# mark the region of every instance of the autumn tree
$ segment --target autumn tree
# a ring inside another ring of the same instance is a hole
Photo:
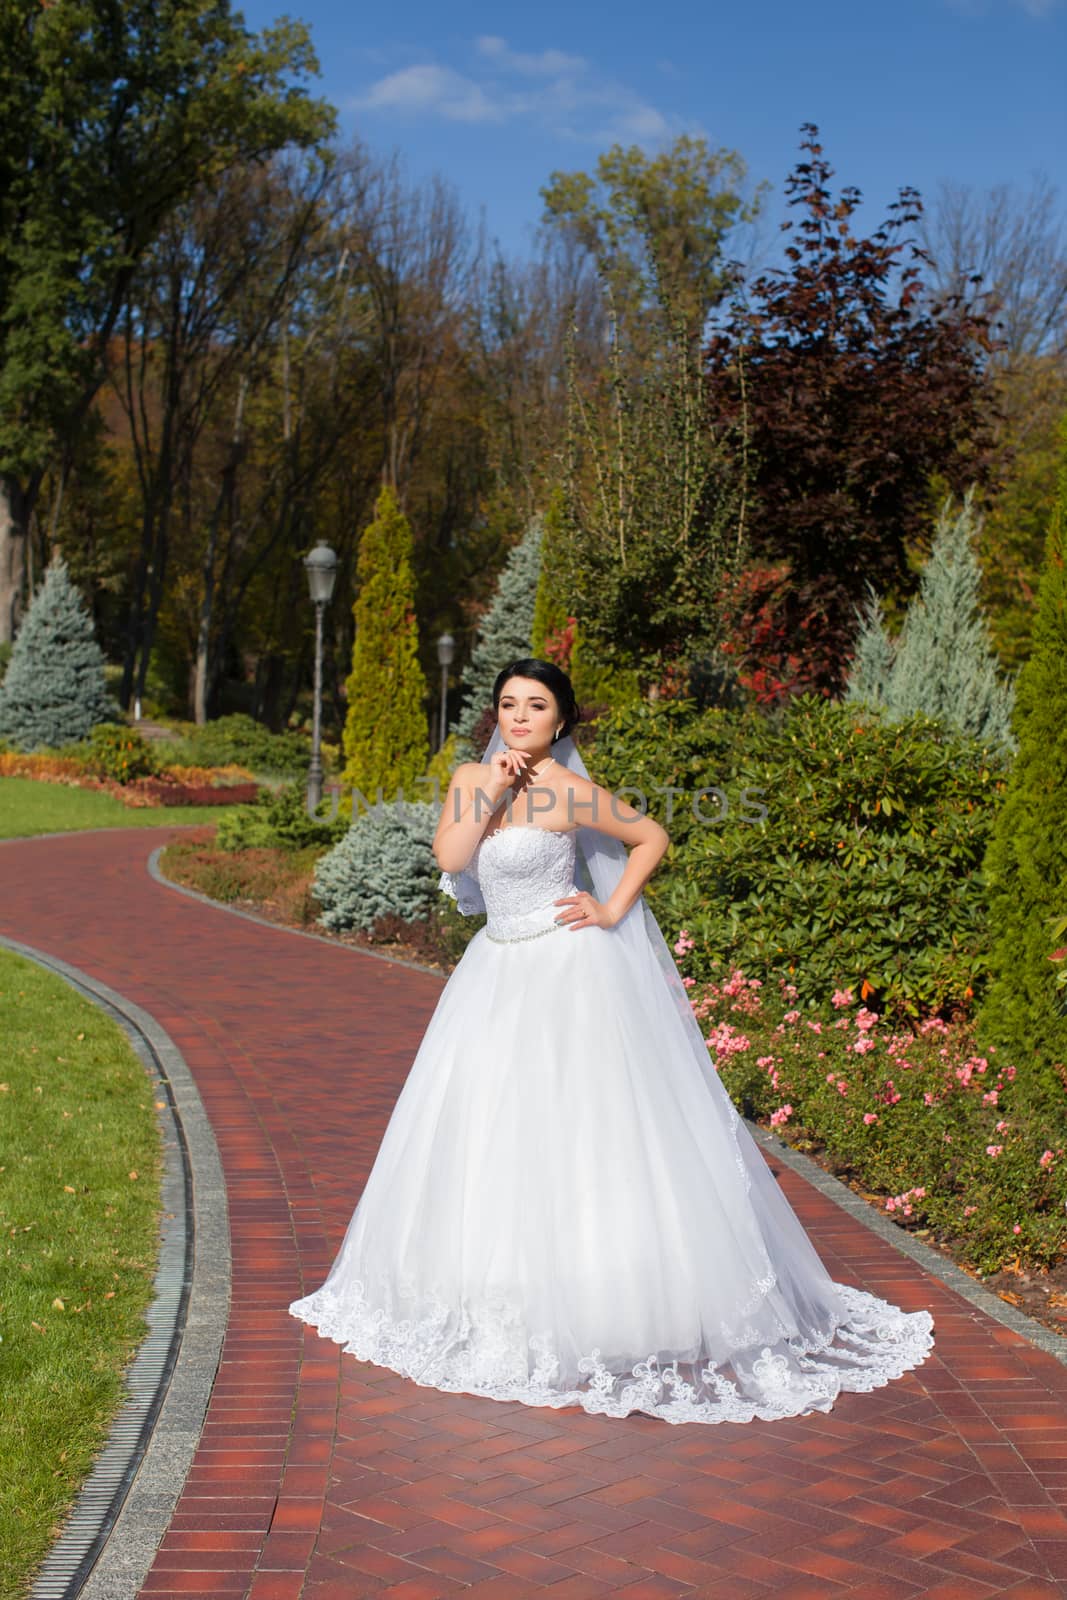
[[[988,390],[982,363],[991,343],[986,319],[951,295],[931,306],[922,303],[924,251],[904,232],[920,218],[923,204],[915,189],[902,188],[887,220],[868,238],[856,238],[851,222],[862,194],[851,185],[834,197],[816,126],[804,124],[802,146],[810,157],[798,163],[785,186],[801,220],[782,223],[795,237],[785,250],[790,266],[766,272],[733,298],[727,315],[710,340],[707,355],[709,422],[713,428],[747,417],[754,471],[747,532],[766,581],[751,584],[738,611],[737,630],[748,670],[761,673],[770,698],[805,688],[832,695],[840,692],[864,587],[870,581],[881,593],[907,593],[915,585],[907,551],[923,538],[930,519],[933,478],[944,491],[960,494],[989,475]],[[766,622],[759,661],[748,647],[757,615]]]
[[[310,99],[298,80],[318,70],[305,26],[285,20],[256,36],[224,0],[175,0],[163,7],[146,0],[84,0],[40,6],[6,4],[0,10],[0,642],[11,639],[23,595],[27,532],[48,464],[73,449],[106,372],[106,354],[133,275],[164,221],[201,183],[213,181],[239,161],[260,159],[288,145],[313,146],[334,127],[333,109]]]

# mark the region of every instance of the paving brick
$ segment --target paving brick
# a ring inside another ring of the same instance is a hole
[[[490,1600],[518,1600],[550,1589],[563,1600],[617,1594],[643,1600],[685,1593],[713,1600],[910,1600],[1057,1600],[1067,1579],[1067,1374],[1059,1363],[959,1298],[779,1163],[770,1163],[834,1277],[935,1315],[936,1348],[925,1366],[869,1395],[843,1395],[831,1413],[767,1424],[672,1427],[640,1414],[622,1421],[435,1392],[350,1357],[286,1314],[289,1301],[321,1281],[336,1250],[443,984],[435,976],[258,925],[174,893],[147,876],[146,855],[176,831],[122,831],[0,844],[0,931],[78,966],[150,1012],[168,1031],[193,1071],[218,1141],[230,1202],[234,1273],[230,1323],[202,1439],[143,1593],[146,1600],[359,1600],[359,1595],[428,1600],[461,1591]]]

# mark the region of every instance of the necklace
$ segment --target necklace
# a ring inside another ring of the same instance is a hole
[[[532,770],[530,776],[535,779],[539,779],[546,770],[555,763],[555,758],[549,757],[545,765],[538,770]]]

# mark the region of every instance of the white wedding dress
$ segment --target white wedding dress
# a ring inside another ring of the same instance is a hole
[[[439,1390],[619,1417],[638,1410],[672,1423],[769,1420],[829,1409],[842,1390],[870,1391],[923,1362],[934,1343],[929,1312],[906,1313],[868,1293],[832,1281],[726,1093],[691,1017],[685,1019],[659,965],[605,928],[558,925],[556,899],[575,892],[575,834],[525,825],[510,825],[482,838],[467,870],[484,895],[488,923],[475,934],[438,1000],[327,1282],[289,1309],[354,1355]]]

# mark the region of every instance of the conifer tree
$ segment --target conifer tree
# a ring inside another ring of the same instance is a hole
[[[473,750],[471,736],[478,721],[492,702],[492,689],[496,676],[509,661],[529,655],[532,649],[534,614],[540,572],[543,520],[539,514],[530,519],[524,536],[510,552],[501,575],[496,593],[482,621],[479,635],[464,677],[464,692],[460,713],[453,730],[457,736],[457,749],[462,759],[471,759],[481,753]]]
[[[430,752],[426,717],[427,683],[419,661],[411,530],[392,489],[385,486],[378,497],[374,519],[362,535],[357,566],[359,592],[353,608],[356,627],[351,673],[347,681],[348,710],[342,738],[346,761],[342,781],[374,802],[380,786],[383,799],[391,802],[402,788],[409,799],[420,797],[415,784],[425,774]]]
[[[20,627],[0,689],[0,736],[24,751],[61,746],[85,738],[96,724],[115,718],[120,712],[106,690],[103,655],[94,635],[93,622],[62,560],[53,561]]]
[[[1061,1011],[1052,956],[1052,921],[1067,912],[1067,830],[1064,826],[1064,800],[1067,784],[1067,416],[1061,421],[1058,495],[1049,526],[1030,656],[1019,673],[1014,723],[1019,748],[985,859],[994,942],[991,986],[978,1018],[982,1035],[1007,1051],[1021,1078],[1043,1077],[1056,1094],[1063,1093],[1047,1069],[1058,1063],[1067,1068],[1067,1019]]]
[[[919,592],[909,606],[895,647],[885,632],[880,603],[872,597],[864,611],[845,698],[882,706],[890,720],[899,721],[917,713],[940,719],[964,734],[1010,751],[1016,747],[1011,725],[1014,689],[1000,678],[979,596],[981,574],[974,545],[982,523],[975,509],[973,484],[955,515],[950,497],[945,500],[940,511],[931,552],[923,571]]]
[[[873,586],[868,584],[868,600],[860,615],[860,628],[855,642],[853,658],[846,685],[845,700],[851,702],[863,702],[871,705],[885,706],[894,662],[894,645],[886,630],[881,600]]]

